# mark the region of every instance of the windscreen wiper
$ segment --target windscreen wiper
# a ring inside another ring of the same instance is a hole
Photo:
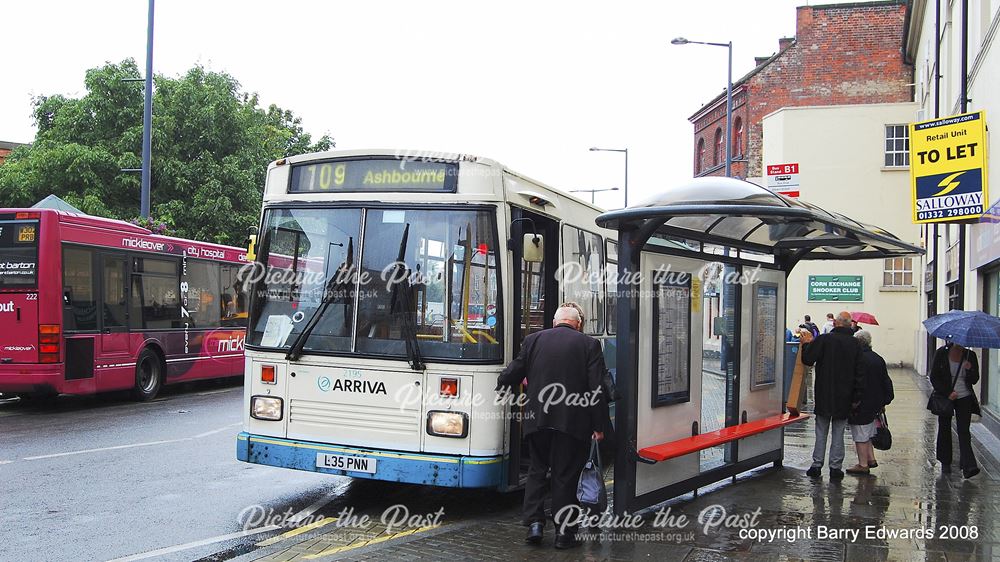
[[[407,273],[405,265],[405,252],[408,236],[409,226],[407,222],[403,232],[392,279],[394,280],[390,300],[390,314],[396,309],[397,298],[402,309],[403,327],[407,356],[411,369],[415,371],[422,371],[426,370],[419,347],[415,323],[410,314],[411,307],[410,298],[410,290],[411,286],[408,280],[409,276],[405,275],[401,278],[398,273]],[[401,292],[400,287],[403,283],[407,285]]]
[[[341,276],[345,274],[345,268],[353,266],[353,238],[349,238],[347,253],[345,260],[326,283],[319,307],[312,314],[303,329],[292,343],[285,357],[289,361],[295,361],[301,356],[305,343],[334,298],[342,281]]]

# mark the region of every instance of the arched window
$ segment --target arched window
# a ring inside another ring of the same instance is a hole
[[[713,165],[719,165],[725,157],[724,154],[725,150],[723,142],[724,142],[723,136],[721,128],[717,128],[715,135],[715,139],[713,155]]]
[[[704,138],[700,138],[698,142],[696,154],[696,158],[695,169],[696,174],[700,174],[704,169],[705,145]]]
[[[743,125],[741,117],[736,117],[733,127],[733,153],[734,157],[739,157],[743,155]]]

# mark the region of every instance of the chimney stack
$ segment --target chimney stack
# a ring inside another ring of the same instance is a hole
[[[793,37],[785,37],[783,38],[779,38],[779,52],[783,50],[791,44],[796,39]]]

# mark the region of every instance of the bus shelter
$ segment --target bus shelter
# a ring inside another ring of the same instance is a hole
[[[784,426],[802,419],[783,413],[783,350],[787,276],[799,261],[876,259],[923,254],[923,250],[883,230],[740,180],[713,177],[694,179],[635,206],[599,215],[597,225],[618,231],[618,263],[616,311],[617,385],[619,397],[615,404],[617,444],[613,490],[615,513],[631,513],[765,464],[782,465]]]

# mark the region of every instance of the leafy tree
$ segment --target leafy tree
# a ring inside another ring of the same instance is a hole
[[[181,237],[241,245],[248,227],[257,223],[267,163],[285,156],[330,149],[335,143],[326,135],[314,142],[293,113],[276,106],[260,107],[257,95],[243,92],[234,77],[195,66],[180,78],[154,76],[151,175],[151,216]],[[52,192],[86,213],[125,220],[134,219],[139,213],[140,173],[121,172],[121,168],[141,168],[143,90],[135,83],[122,80],[140,76],[135,61],[131,59],[86,71],[86,94],[77,100],[58,95],[35,98],[32,113],[38,129],[34,143],[15,149],[0,168],[0,206],[30,206]]]

